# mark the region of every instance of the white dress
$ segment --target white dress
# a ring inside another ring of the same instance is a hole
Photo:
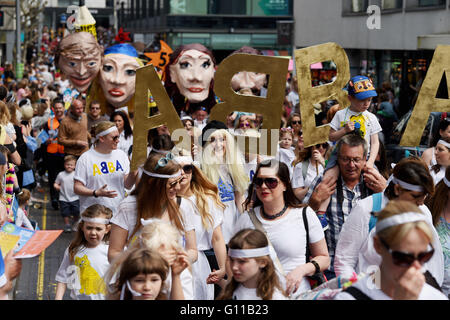
[[[352,272],[360,273],[363,272],[367,274],[375,270],[381,264],[381,257],[375,250],[373,244],[373,239],[376,230],[374,228],[369,232],[370,213],[373,209],[373,195],[358,201],[357,205],[353,208],[342,227],[336,249],[334,267],[337,275],[351,276]],[[444,261],[442,247],[436,230],[432,224],[432,217],[430,211],[425,205],[418,206],[426,217],[428,223],[431,227],[433,234],[433,245],[435,252],[430,260],[424,264],[424,268],[429,271],[440,285],[442,285],[444,276]],[[387,197],[383,194],[381,208],[384,208],[388,202]]]
[[[104,277],[109,267],[107,255],[109,245],[102,242],[96,248],[91,248],[81,247],[76,254],[73,263],[70,262],[67,248],[65,251],[64,256],[55,278],[57,282],[63,283],[67,284],[67,288],[71,291],[70,297],[75,300],[104,300],[107,292],[104,280]]]
[[[128,231],[127,240],[129,239],[137,223],[137,201],[136,196],[130,195],[121,201],[118,208],[117,213],[111,220],[111,223],[116,225]],[[180,275],[185,300],[190,300],[194,299],[193,286],[193,276],[189,270],[190,269],[184,269]],[[193,225],[187,217],[188,213],[193,211],[192,204],[188,200],[181,198],[180,211],[183,217],[185,231],[189,231],[194,229]],[[166,280],[166,288],[165,292],[170,297],[171,283],[170,273]],[[180,234],[180,243],[184,243],[184,236]],[[136,238],[139,233],[137,232],[133,237],[132,244],[136,239]]]
[[[235,290],[233,293],[232,298],[234,300],[262,300],[261,297],[257,296],[256,289],[257,288],[246,288],[244,285],[240,284]],[[273,294],[271,300],[289,300],[288,297],[284,296],[276,287]]]
[[[128,138],[127,140],[125,137],[125,131],[122,131],[119,136],[119,142],[117,147],[118,149],[124,151],[128,156],[128,152],[131,145],[133,145],[133,135],[131,134]]]
[[[213,227],[208,230],[204,228],[199,211],[196,205],[196,196],[194,195],[187,199],[193,203],[194,211],[188,213],[187,217],[194,226],[195,230],[198,253],[198,259],[192,266],[194,278],[194,300],[214,300],[214,284],[206,284],[206,280],[211,271],[210,265],[203,250],[207,250],[213,248],[212,243],[212,238],[214,229],[221,225],[223,220],[223,210],[215,205],[213,200],[210,196],[208,199],[208,204],[209,212],[212,216],[213,220]]]

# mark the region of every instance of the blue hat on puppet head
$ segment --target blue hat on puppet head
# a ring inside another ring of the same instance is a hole
[[[105,49],[104,54],[105,56],[109,54],[122,54],[130,56],[136,58],[138,58],[138,53],[134,47],[128,43],[121,43],[109,47]]]
[[[357,75],[359,76],[352,77],[349,82],[347,86],[347,90],[349,95],[353,96],[357,99],[359,100],[363,100],[370,97],[374,97],[378,95],[377,94],[372,82],[372,80],[365,76]]]

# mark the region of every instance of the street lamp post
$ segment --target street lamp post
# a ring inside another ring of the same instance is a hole
[[[21,70],[21,26],[20,21],[21,23],[20,14],[20,0],[16,0],[16,76],[17,78],[21,78],[19,70]]]

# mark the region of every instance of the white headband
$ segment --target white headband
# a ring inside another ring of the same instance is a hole
[[[450,188],[450,182],[444,175],[443,180],[444,182],[447,186],[448,187]]]
[[[390,227],[402,224],[419,221],[427,221],[425,216],[423,213],[413,212],[408,212],[396,215],[395,215],[377,222],[376,225],[376,233],[378,233],[383,230]]]
[[[391,175],[388,180],[387,183],[388,186],[391,181],[395,184],[398,184],[405,189],[412,191],[421,192],[425,191],[423,190],[425,189],[421,186],[408,183],[396,178],[392,175]]]
[[[97,218],[90,218],[82,216],[81,215],[81,220],[87,222],[96,223],[105,224],[109,224],[110,222],[110,220],[109,219]]]
[[[142,167],[139,167],[139,171],[140,170],[147,175],[151,177],[162,178],[174,178],[178,177],[182,175],[182,171],[180,170],[176,173],[172,175],[159,174],[150,172],[146,170]]]
[[[112,126],[114,127],[111,127],[101,132],[96,135],[96,139],[97,139],[102,136],[104,136],[114,131],[118,131],[117,127],[116,126]]]
[[[176,156],[173,160],[178,163],[180,164],[181,163],[185,163],[192,164],[193,162],[193,160],[191,156]]]
[[[172,151],[168,150],[162,150],[154,148],[152,148],[152,152],[153,151],[157,153],[163,154],[167,154]]]
[[[236,258],[249,258],[265,256],[270,254],[269,246],[253,249],[229,249],[227,254],[231,257]]]
[[[443,140],[440,140],[436,143],[438,144],[442,144],[448,148],[450,149],[450,143],[447,142]]]
[[[126,286],[133,296],[142,296],[142,294],[133,290],[130,285],[128,280],[123,284],[120,296],[120,300],[124,300],[125,290],[125,284]]]

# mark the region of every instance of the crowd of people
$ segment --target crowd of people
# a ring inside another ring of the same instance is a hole
[[[4,72],[0,89],[0,178],[0,224],[7,222],[33,229],[37,224],[28,218],[30,196],[47,178],[52,208],[60,211],[66,233],[73,233],[73,240],[61,257],[60,267],[55,277],[57,284],[55,299],[63,299],[67,289],[73,299],[199,300],[230,299],[298,300],[319,287],[331,289],[331,283],[358,278],[352,286],[337,288],[333,299],[448,299],[450,287],[450,199],[450,121],[443,113],[435,141],[422,155],[405,157],[396,164],[388,162],[384,146],[398,120],[395,97],[388,84],[377,90],[367,76],[353,76],[346,88],[350,103],[347,108],[329,100],[317,106],[316,125],[330,124],[329,141],[305,148],[302,133],[302,121],[296,76],[289,73],[286,82],[286,97],[279,129],[279,142],[275,157],[247,152],[238,145],[235,136],[257,137],[265,120],[261,114],[234,111],[221,121],[208,119],[211,110],[219,99],[208,90],[183,90],[195,83],[208,89],[216,66],[215,58],[199,44],[181,47],[172,54],[163,82],[186,130],[192,138],[192,151],[178,152],[166,125],[148,131],[147,159],[136,171],[131,170],[130,162],[133,151],[133,111],[113,105],[113,112],[101,107],[103,102],[76,90],[64,72],[56,72],[55,59],[26,66],[23,79],[16,79],[13,72]],[[267,75],[241,71],[232,79],[232,89],[244,95],[266,96]],[[20,272],[20,263],[9,254],[4,258],[6,279],[0,289],[3,298],[11,289],[11,282]],[[105,56],[124,52],[107,48]],[[256,53],[247,47],[239,52]],[[12,209],[17,199],[20,210]]]

